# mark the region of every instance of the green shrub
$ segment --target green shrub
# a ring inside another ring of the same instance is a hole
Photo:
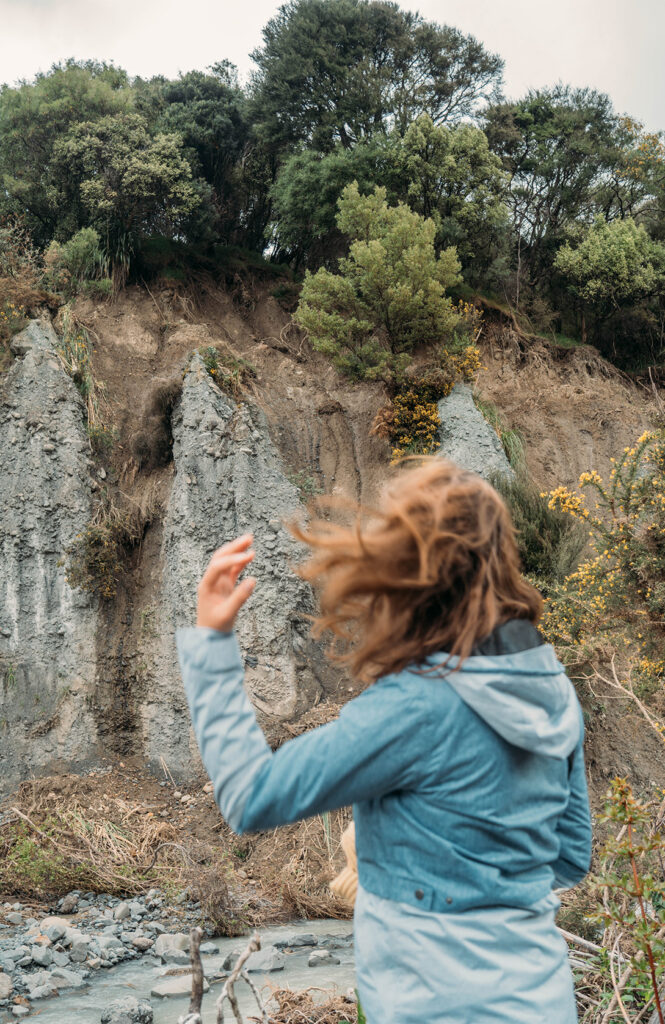
[[[220,388],[229,392],[234,398],[238,398],[242,391],[249,381],[257,377],[256,368],[248,361],[229,353],[221,353],[215,346],[209,346],[199,350],[206,370],[212,379]]]
[[[323,491],[313,474],[306,469],[302,469],[289,475],[289,479],[298,489],[301,501],[306,502],[323,493]]]
[[[411,351],[418,345],[445,342],[461,324],[460,314],[445,291],[458,282],[460,265],[453,246],[436,255],[434,244],[436,229],[434,222],[415,213],[402,203],[393,208],[387,204],[385,188],[377,187],[371,195],[361,196],[356,182],[343,189],[339,202],[338,229],[350,239],[349,255],[339,261],[339,274],[334,274],[322,267],[313,275],[307,272],[294,320],[307,331],[314,348],[330,357],[336,367],[350,378],[394,380],[411,362]]]
[[[45,279],[50,288],[70,299],[81,291],[99,296],[112,294],[112,284],[108,274],[108,262],[101,249],[99,234],[95,229],[88,227],[80,230],[63,245],[53,240],[47,250],[44,258],[46,270]]]
[[[478,394],[474,392],[473,399],[476,406],[498,435],[510,464],[514,470],[523,470],[525,466],[525,460],[524,441],[521,433],[517,430],[506,428],[496,407],[493,403],[481,398]]]
[[[87,428],[88,435],[93,452],[97,455],[108,455],[112,450],[117,438],[117,433],[113,428],[100,424],[89,424]]]

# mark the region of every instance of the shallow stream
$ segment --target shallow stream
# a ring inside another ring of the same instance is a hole
[[[154,1010],[154,1024],[177,1024],[178,1018],[188,1007],[189,997],[174,997],[165,999],[149,995],[162,970],[149,956],[98,973],[91,978],[89,988],[65,993],[61,996],[33,1004],[33,1011],[25,1020],[38,1020],[42,1024],[100,1024],[101,1012],[114,1000],[129,995],[150,1000]],[[355,981],[352,948],[332,951],[341,963],[308,967],[308,958],[315,947],[304,947],[288,954],[285,969],[267,974],[253,973],[251,977],[261,992],[266,994],[271,987],[288,987],[297,991],[313,986],[336,990],[339,995],[354,987]],[[263,949],[275,942],[297,934],[348,936],[352,928],[351,922],[332,920],[296,921],[287,925],[259,929]],[[212,939],[219,948],[219,953],[202,956],[205,974],[210,977],[217,971],[228,952],[245,949],[248,937]],[[204,1024],[214,1024],[216,1019],[215,1002],[224,982],[214,982],[203,998],[202,1015]],[[256,1002],[245,984],[241,980],[235,987],[242,1012],[247,1016],[257,1014]],[[225,1019],[232,1020],[231,1008],[225,1003]]]

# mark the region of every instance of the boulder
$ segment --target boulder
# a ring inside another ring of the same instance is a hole
[[[49,966],[53,960],[53,955],[50,949],[44,946],[34,945],[31,949],[31,956],[33,961],[40,966],[45,967]]]
[[[0,1001],[3,1000],[8,999],[12,992],[13,988],[12,980],[6,973],[0,973]]]
[[[47,935],[54,943],[65,935],[70,926],[68,921],[60,917],[55,916],[51,916],[43,919],[40,923],[40,929],[42,933]]]
[[[283,953],[274,946],[270,946],[251,954],[244,966],[244,970],[248,972],[275,972],[284,969],[286,959]],[[231,967],[235,966],[236,957]]]
[[[56,967],[51,971],[50,976],[52,983],[60,990],[83,987],[84,982],[82,976],[75,972],[62,967]]]
[[[178,933],[172,934],[166,933],[158,936],[154,946],[154,952],[161,957],[168,950],[173,950],[188,951],[190,942],[189,937],[183,933]]]
[[[457,383],[449,395],[437,403],[440,420],[440,446],[435,454],[445,457],[460,466],[488,479],[497,473],[510,477],[514,474],[497,433],[486,420],[474,403],[472,390],[467,384]]]
[[[101,1024],[153,1024],[153,1008],[147,1000],[139,1000],[132,995],[112,1002],[103,1012],[101,1018]]]

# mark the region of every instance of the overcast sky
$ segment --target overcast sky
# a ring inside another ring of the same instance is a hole
[[[426,17],[473,34],[506,60],[505,86],[508,97],[521,96],[528,88],[552,85],[558,80],[577,86],[590,86],[609,93],[617,109],[641,120],[652,130],[665,129],[665,0],[423,0],[419,3],[403,2],[404,7],[419,11]],[[248,53],[261,42],[261,28],[280,5],[272,0],[0,0],[0,81],[13,83],[70,56],[111,60],[135,75],[149,76],[160,73],[170,76],[226,58],[236,63],[243,75],[252,68]]]

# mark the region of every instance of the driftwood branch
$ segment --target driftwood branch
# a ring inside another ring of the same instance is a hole
[[[244,965],[253,952],[257,952],[261,947],[260,936],[256,932],[252,937],[246,948],[239,957],[231,973],[225,982],[216,1004],[217,1014],[217,1024],[224,1024],[224,1001],[228,999],[230,1005],[237,1024],[243,1024],[242,1018],[234,988],[235,983],[240,977],[247,982],[256,999],[264,1024],[268,1022],[267,1014],[256,987],[243,970]]]
[[[188,1012],[179,1018],[178,1024],[202,1024],[201,1008],[203,993],[204,976],[200,953],[200,945],[203,934],[201,927],[196,927],[190,930],[190,960],[192,971],[192,990],[189,1008]]]

